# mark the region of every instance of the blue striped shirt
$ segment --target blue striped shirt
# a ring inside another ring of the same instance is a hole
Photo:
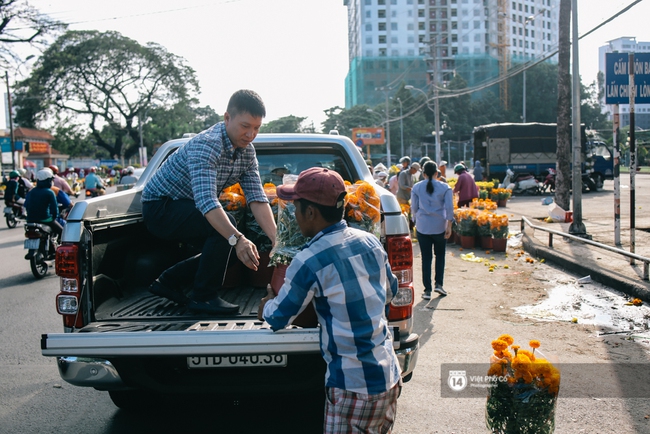
[[[224,188],[240,183],[245,195],[247,202],[268,202],[261,183],[255,150],[252,144],[243,149],[235,149],[226,133],[225,124],[221,122],[195,136],[182,146],[165,161],[146,185],[142,195],[142,202],[157,200],[166,197],[173,199],[190,199],[195,201],[197,209],[204,214],[221,206],[217,198]]]
[[[453,198],[453,193],[451,188],[448,184],[435,180],[432,181],[434,188],[433,194],[429,195],[426,190],[428,179],[416,183],[411,192],[411,212],[418,232],[428,235],[434,235],[444,233],[447,225],[447,221],[453,221],[454,217]]]
[[[391,271],[385,251],[376,237],[368,233],[348,227],[344,220],[320,232],[295,257],[286,271],[285,281],[277,297],[269,301],[264,308],[264,317],[274,330],[283,329],[300,312],[313,301],[320,324],[320,340],[321,352],[327,364],[326,387],[334,387],[358,393],[374,395],[390,390],[400,379],[400,369],[396,354],[393,349],[393,340],[386,317],[386,305],[397,292],[397,280]]]

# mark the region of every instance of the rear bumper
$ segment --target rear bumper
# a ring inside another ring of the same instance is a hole
[[[402,372],[402,377],[405,377],[411,374],[415,369],[417,362],[419,350],[419,335],[413,333],[409,335],[407,340],[401,342],[400,348],[395,350]]]
[[[108,360],[100,358],[79,357],[69,356],[61,356],[56,358],[60,375],[63,380],[73,385],[83,387],[91,387],[101,390],[121,390],[131,388],[122,378],[116,366]],[[402,372],[402,377],[406,377],[412,373],[416,367],[419,349],[419,336],[416,334],[411,334],[407,340],[401,342],[400,348],[396,352]]]
[[[57,364],[61,378],[72,385],[83,387],[93,387],[100,390],[118,390],[126,388],[117,370],[108,360],[92,358],[74,357],[57,357]]]

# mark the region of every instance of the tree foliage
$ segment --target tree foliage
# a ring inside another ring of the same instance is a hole
[[[67,25],[52,19],[40,13],[25,0],[0,0],[0,67],[6,68],[21,61],[15,49],[19,46],[29,45],[39,49],[47,44],[49,37],[57,35],[60,31],[64,30]]]
[[[301,124],[308,118],[304,117],[298,117],[290,115],[269,122],[263,125],[260,129],[260,133],[285,133],[314,132],[312,127],[305,127]]]
[[[34,126],[39,123],[53,122],[57,125],[73,125],[87,130],[95,143],[111,155],[128,157],[137,153],[140,138],[138,122],[149,109],[153,114],[156,108],[168,110],[192,111],[197,102],[194,96],[199,89],[194,70],[185,64],[184,60],[154,42],[143,45],[116,32],[78,31],[69,31],[56,40],[37,62],[31,76],[19,84],[16,96],[17,122],[25,126]]]

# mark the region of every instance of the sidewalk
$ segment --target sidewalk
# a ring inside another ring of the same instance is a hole
[[[549,248],[549,236],[547,232],[526,227],[522,239],[525,250],[532,255],[554,263],[580,277],[590,275],[593,280],[650,303],[650,282],[643,280],[643,262],[635,261],[635,265],[631,265],[629,258],[597,247],[566,239],[556,235],[553,236],[553,247]],[[583,221],[588,235],[596,242],[614,247],[614,206],[613,181],[606,181],[604,191],[584,193],[582,204]],[[511,232],[520,232],[521,217],[525,216],[532,224],[567,233],[571,223],[547,223],[541,220],[548,216],[547,207],[540,203],[545,196],[521,196],[510,198],[505,208],[499,208],[498,212],[508,213],[511,221],[510,228]],[[650,185],[650,177],[637,177],[635,220],[635,254],[650,258],[650,214],[643,210],[645,204],[650,211],[647,188],[640,188],[640,183]],[[629,190],[625,190],[625,182],[622,177],[620,238],[622,250],[630,252],[630,221]]]

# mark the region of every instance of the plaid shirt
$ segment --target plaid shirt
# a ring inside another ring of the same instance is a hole
[[[264,317],[274,331],[283,328],[313,300],[320,325],[320,344],[322,354],[327,364],[326,387],[334,387],[358,393],[374,395],[390,390],[400,379],[400,368],[393,346],[393,341],[385,313],[387,303],[397,292],[397,281],[390,268],[385,251],[375,236],[356,229],[348,228],[344,220],[320,232],[295,256],[287,270],[285,281],[277,297],[269,301],[264,308]]]
[[[240,183],[248,202],[269,202],[262,187],[255,150],[252,144],[243,149],[235,149],[226,132],[224,122],[217,124],[195,136],[182,146],[165,161],[146,185],[142,195],[142,202],[158,200],[166,196],[174,200],[181,199],[190,199],[195,201],[197,209],[204,214],[216,208],[221,208],[218,198],[224,188]]]

